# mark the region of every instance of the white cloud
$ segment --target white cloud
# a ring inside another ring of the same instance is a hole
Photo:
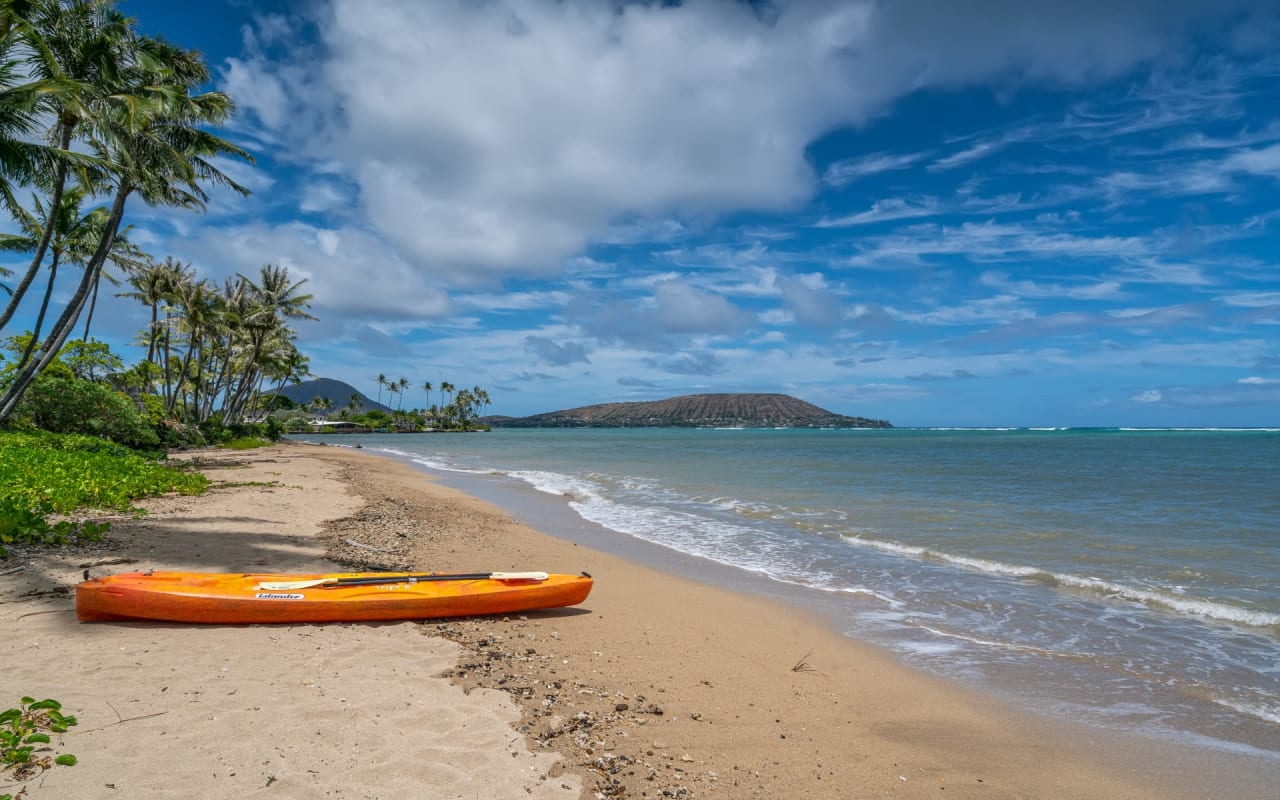
[[[672,281],[655,286],[654,294],[657,304],[656,319],[666,331],[681,334],[721,334],[740,333],[754,321],[751,315],[733,305],[724,297],[699,291],[682,282]]]
[[[1081,277],[1074,283],[1041,283],[1029,280],[1010,280],[1009,276],[998,272],[988,271],[981,274],[980,282],[1001,292],[1027,298],[1063,298],[1079,300],[1094,300],[1113,299],[1121,295],[1122,287],[1119,281]]]
[[[254,275],[265,262],[287,267],[292,278],[309,280],[303,291],[313,294],[317,316],[351,316],[377,322],[405,321],[418,326],[452,312],[453,308],[445,293],[430,282],[429,275],[408,262],[370,233],[352,228],[328,229],[297,222],[275,227],[261,223],[214,229],[205,229],[195,238],[169,242],[178,257],[194,261],[205,274],[217,279],[237,272]]]
[[[1035,82],[1075,84],[1107,78],[1172,51],[1189,31],[1232,19],[1245,0],[1215,3],[1093,2],[1060,6],[1005,1],[988,3],[982,15],[960,4],[799,1],[769,5],[694,0],[681,4],[622,4],[600,0],[513,0],[492,3],[331,0],[311,12],[320,43],[289,41],[279,17],[270,20],[269,50],[252,41],[244,57],[227,61],[221,79],[259,135],[283,144],[279,158],[324,159],[359,187],[353,199],[372,227],[439,281],[472,286],[512,275],[545,275],[560,270],[563,260],[615,232],[618,221],[684,218],[748,209],[791,210],[809,198],[819,182],[806,158],[806,146],[827,131],[864,122],[895,99],[921,88]],[[909,155],[850,162],[830,174],[834,181],[893,167]],[[989,152],[992,143],[978,142],[943,165]]]
[[[1130,398],[1134,402],[1145,404],[1150,404],[1159,403],[1163,398],[1163,394],[1160,390],[1152,389],[1140,393]]]
[[[936,216],[939,212],[939,204],[936,198],[925,197],[915,202],[905,198],[889,198],[874,202],[869,210],[836,218],[822,218],[815,226],[820,228],[847,227],[914,218]]]
[[[855,158],[840,160],[829,165],[823,175],[823,182],[832,186],[841,187],[871,175],[908,168],[930,154],[923,152],[898,154],[881,152]]]
[[[836,290],[827,285],[819,273],[791,278],[784,278],[779,281],[784,307],[798,323],[824,329],[833,327],[839,323],[843,316],[841,299]]]
[[[1224,303],[1234,306],[1253,308],[1262,308],[1280,305],[1280,292],[1243,292],[1225,295],[1220,298]]]
[[[1227,170],[1274,177],[1280,177],[1280,144],[1274,144],[1265,148],[1243,149],[1234,152],[1223,161],[1223,168]]]

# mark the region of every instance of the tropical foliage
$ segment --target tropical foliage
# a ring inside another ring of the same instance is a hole
[[[135,513],[135,499],[167,492],[198,495],[208,487],[208,480],[202,475],[173,468],[125,447],[96,437],[39,433],[0,433],[0,556],[5,554],[4,545],[28,543],[60,544],[77,535],[92,539],[100,535],[105,526],[65,521],[50,524],[46,516],[54,514],[64,515],[85,507]]]

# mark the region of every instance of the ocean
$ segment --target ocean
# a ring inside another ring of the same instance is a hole
[[[594,524],[569,537],[606,550],[627,551],[629,540],[655,565],[680,564],[678,572],[770,594],[826,614],[841,632],[888,648],[913,668],[961,681],[1048,715],[1280,761],[1280,429],[909,429],[875,430],[725,429],[501,429],[481,434],[345,435],[307,438],[393,456],[440,475],[445,482],[519,512],[532,492]]]

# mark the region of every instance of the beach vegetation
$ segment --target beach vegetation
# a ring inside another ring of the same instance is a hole
[[[239,451],[253,449],[270,445],[273,443],[270,439],[259,437],[245,436],[233,439],[224,445],[226,448]]]
[[[0,712],[0,771],[11,771],[14,779],[24,781],[56,765],[73,766],[78,762],[73,754],[48,755],[43,752],[52,750],[51,733],[66,733],[70,727],[78,724],[77,718],[63,714],[61,704],[52,698],[38,701],[31,697],[22,697],[18,707]],[[2,794],[0,800],[13,800],[10,794]]]
[[[140,498],[171,492],[192,495],[206,491],[210,481],[199,473],[183,471],[160,461],[161,452],[150,456],[95,436],[60,435],[43,432],[0,432],[0,557],[8,556],[6,545],[62,545],[74,539],[99,540],[108,527],[105,523],[68,518],[74,513],[90,508],[125,513],[142,513],[133,503]]]

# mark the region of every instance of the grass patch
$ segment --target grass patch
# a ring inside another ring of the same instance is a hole
[[[219,447],[234,450],[248,450],[271,445],[275,443],[268,439],[256,437],[239,437],[232,440]]]

